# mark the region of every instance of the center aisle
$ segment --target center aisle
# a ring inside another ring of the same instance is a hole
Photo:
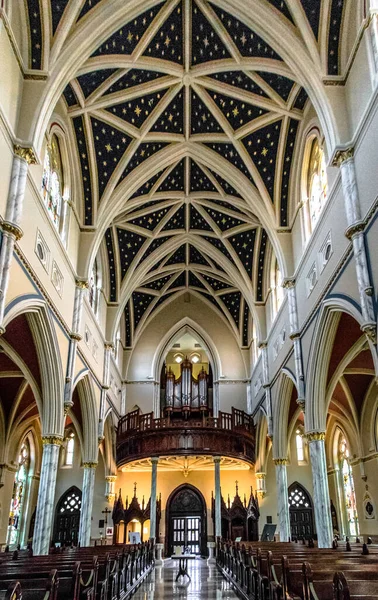
[[[153,572],[149,575],[132,597],[132,600],[150,600],[154,599],[167,600],[183,598],[190,599],[198,599],[200,598],[212,600],[218,599],[227,600],[233,600],[238,598],[230,585],[222,576],[217,569],[215,565],[208,565],[206,560],[198,558],[197,560],[188,560],[188,572],[192,581],[189,582],[187,577],[183,578],[181,576],[177,584],[175,580],[178,572],[179,562],[169,559],[164,562],[164,567],[156,567]]]

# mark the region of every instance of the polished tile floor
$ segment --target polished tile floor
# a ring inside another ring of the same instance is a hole
[[[191,580],[180,577],[177,583],[175,581],[178,571],[178,561],[170,560],[166,560],[163,567],[156,567],[154,571],[149,575],[132,597],[132,600],[144,600],[157,599],[161,600],[184,599],[192,600],[201,598],[211,600],[235,600],[237,596],[228,582],[222,576],[214,565],[207,565],[206,560],[198,558],[198,559],[188,561],[188,570]]]

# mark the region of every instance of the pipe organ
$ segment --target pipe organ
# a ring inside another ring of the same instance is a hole
[[[186,416],[193,412],[200,412],[205,413],[211,410],[209,398],[209,380],[208,375],[203,367],[199,373],[197,379],[193,375],[193,365],[189,359],[185,357],[180,366],[180,376],[176,379],[174,372],[169,367],[165,374],[165,386],[164,411],[167,415],[178,411]]]

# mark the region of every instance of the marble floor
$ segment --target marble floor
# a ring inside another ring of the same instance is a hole
[[[180,577],[177,583],[175,581],[178,571],[178,562],[170,559],[166,560],[163,567],[156,567],[154,571],[149,575],[132,597],[132,600],[147,600],[156,599],[163,600],[182,599],[193,600],[201,598],[211,600],[235,600],[237,596],[232,587],[222,576],[217,569],[215,565],[207,565],[207,561],[203,559],[197,558],[198,559],[188,561],[188,570],[191,580]]]

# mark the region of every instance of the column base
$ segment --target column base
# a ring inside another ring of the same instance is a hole
[[[156,546],[156,551],[155,566],[164,566],[164,561],[162,557],[163,547],[164,549],[164,544],[160,543],[157,543]]]
[[[209,556],[207,560],[207,564],[216,564],[215,551],[215,542],[208,542],[207,545],[209,552]]]

